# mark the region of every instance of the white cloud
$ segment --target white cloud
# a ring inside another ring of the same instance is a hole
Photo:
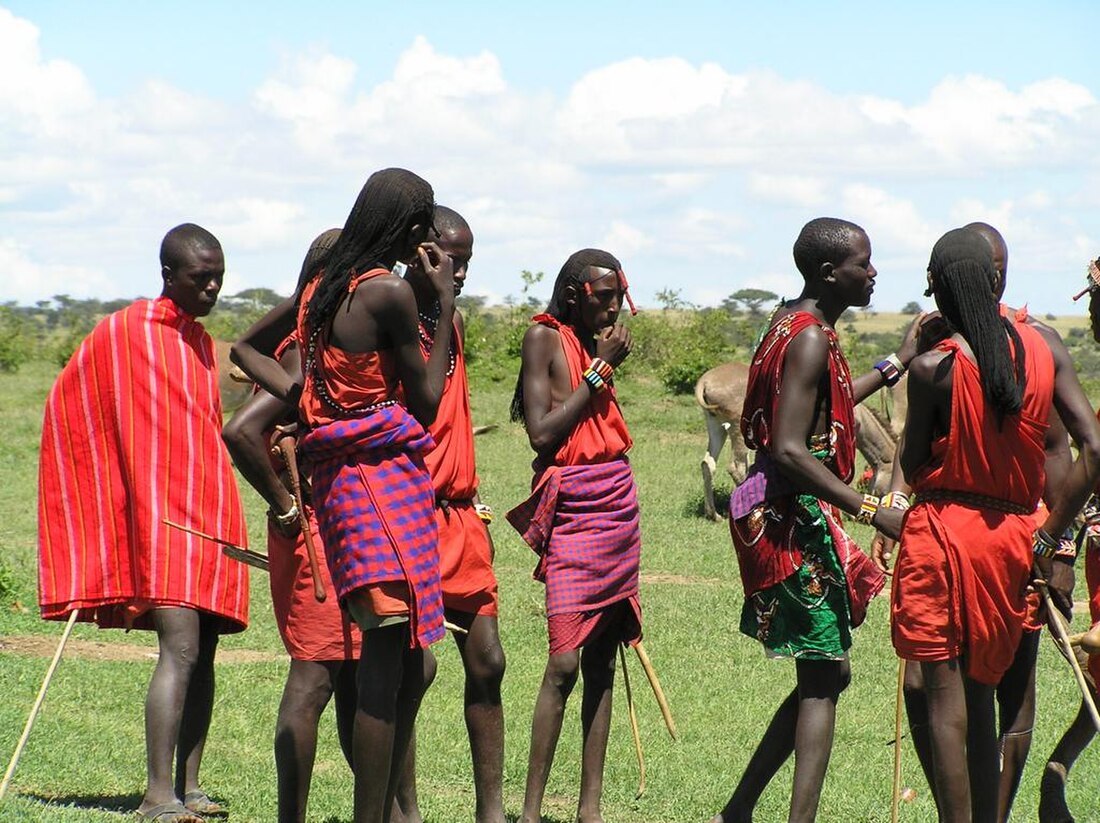
[[[826,181],[819,177],[795,175],[750,173],[748,181],[750,192],[762,201],[803,207],[820,206],[826,202]]]

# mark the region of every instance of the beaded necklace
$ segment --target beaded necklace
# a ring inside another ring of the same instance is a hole
[[[438,305],[435,314],[427,314],[423,312],[418,312],[418,331],[422,347],[430,357],[434,342],[434,335],[437,328],[439,318]],[[456,367],[456,352],[455,343],[452,337],[449,347],[449,364],[446,377],[452,376]]]
[[[320,328],[316,328],[311,334],[307,354],[305,371],[313,375],[313,387],[322,401],[339,415],[348,416],[362,416],[389,406],[397,405],[399,401],[395,398],[371,404],[366,406],[352,407],[343,406],[328,393],[324,376],[320,370],[320,364],[316,356],[316,348]]]

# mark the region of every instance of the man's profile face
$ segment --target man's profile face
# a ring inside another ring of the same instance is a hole
[[[165,266],[162,271],[165,282],[164,295],[170,298],[186,313],[196,317],[203,317],[209,314],[215,305],[223,282],[225,267],[222,248],[189,243],[182,248],[175,263],[171,266]]]
[[[623,294],[618,273],[610,269],[590,265],[578,293],[581,325],[586,330],[595,333],[614,325],[621,309]]]
[[[452,260],[455,291],[456,296],[461,293],[467,275],[469,263],[472,257],[473,236],[468,228],[442,229],[439,237],[436,241],[442,252]],[[409,277],[426,287],[431,287],[427,282],[418,257],[409,265]]]
[[[870,304],[877,272],[871,262],[871,247],[869,239],[864,232],[852,232],[850,241],[848,254],[843,261],[835,265],[832,272],[837,291],[847,306],[866,306]]]

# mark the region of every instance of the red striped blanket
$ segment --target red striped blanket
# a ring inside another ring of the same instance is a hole
[[[340,599],[362,586],[388,581],[408,581],[411,595],[411,645],[426,646],[441,639],[444,633],[434,492],[424,462],[424,454],[434,446],[431,438],[402,405],[389,405],[357,418],[337,421],[314,428],[300,440],[300,447],[311,466],[313,500],[333,582]]]
[[[202,325],[164,297],[139,301],[101,321],[76,351],[54,384],[46,403],[39,467],[39,601],[44,619],[64,619],[74,609],[103,626],[124,626],[133,618],[134,628],[152,628],[145,610],[151,606],[187,606],[225,617],[227,632],[243,630],[248,620],[247,567],[223,555],[218,544],[163,525],[165,518],[243,546],[248,541],[241,504],[229,459],[220,438],[222,418],[214,345]]]
[[[597,609],[637,595],[640,557],[640,520],[634,476],[626,458],[598,464],[582,466],[551,466],[536,478],[532,497],[506,514],[509,521],[540,557],[534,576],[547,584],[547,616]]]

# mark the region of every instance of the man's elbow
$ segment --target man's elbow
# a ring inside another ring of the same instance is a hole
[[[773,444],[771,451],[771,456],[774,462],[781,472],[789,475],[793,469],[797,466],[800,460],[807,452],[805,447],[795,444],[783,443],[785,444]]]
[[[1090,477],[1094,482],[1100,475],[1100,437],[1090,437],[1081,444],[1079,451],[1079,459],[1083,461],[1088,471]]]

